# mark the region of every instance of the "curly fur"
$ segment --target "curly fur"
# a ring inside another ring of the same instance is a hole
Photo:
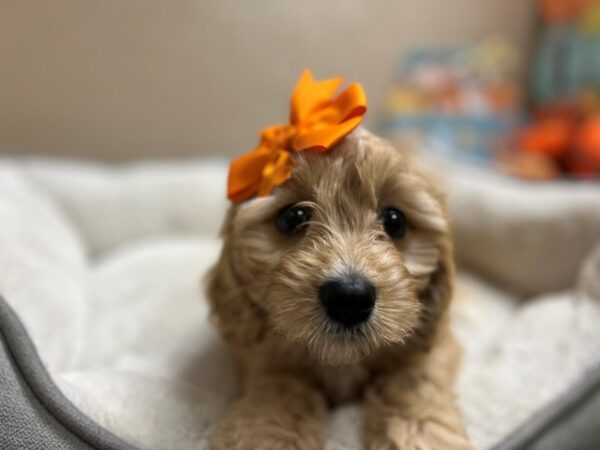
[[[224,243],[220,259],[208,276],[208,291],[214,322],[235,353],[244,393],[217,425],[211,440],[212,449],[323,449],[325,440],[322,419],[328,407],[342,401],[360,398],[365,402],[367,448],[374,450],[470,449],[453,397],[452,384],[460,353],[449,331],[447,312],[452,293],[453,266],[447,214],[442,196],[411,166],[406,154],[361,128],[344,139],[336,148],[324,154],[299,153],[292,178],[268,197],[258,198],[230,207],[222,231]],[[324,315],[317,297],[318,288],[327,278],[352,272],[365,276],[377,287],[377,303],[370,319],[351,333],[343,333]],[[289,237],[279,233],[274,225],[277,212],[287,204],[304,202],[314,210],[306,233]],[[390,205],[404,211],[409,228],[402,240],[390,241],[377,219],[379,212]]]

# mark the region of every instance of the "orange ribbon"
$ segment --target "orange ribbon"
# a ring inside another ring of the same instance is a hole
[[[234,202],[239,202],[254,196],[265,196],[270,194],[274,187],[282,185],[291,175],[295,162],[290,152],[309,150],[325,153],[360,124],[366,111],[366,97],[361,85],[354,83],[336,97],[332,97],[342,82],[341,78],[319,81],[314,80],[310,71],[306,69],[301,76],[292,95],[291,102],[290,124],[272,126],[262,130],[258,148],[241,156],[230,164],[228,182],[228,198]]]

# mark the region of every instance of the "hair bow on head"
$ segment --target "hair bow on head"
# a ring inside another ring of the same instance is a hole
[[[265,196],[270,194],[274,187],[281,185],[290,177],[295,163],[291,152],[310,150],[321,152],[326,152],[359,125],[366,110],[366,96],[360,84],[354,83],[336,97],[333,96],[342,82],[341,78],[319,81],[314,80],[310,71],[305,69],[297,84],[291,98],[290,124],[271,126],[262,130],[258,148],[243,155],[232,162],[229,169],[228,186],[228,198],[234,202],[239,202],[254,196]]]

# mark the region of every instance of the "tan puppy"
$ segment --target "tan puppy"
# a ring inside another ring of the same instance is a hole
[[[209,296],[215,323],[235,353],[244,393],[217,425],[211,440],[212,450],[250,449],[323,449],[325,445],[323,418],[329,406],[352,399],[363,399],[366,412],[366,448],[374,450],[443,450],[471,448],[454,402],[453,381],[460,353],[448,327],[448,306],[452,296],[453,266],[449,227],[443,199],[412,167],[403,153],[363,129],[357,129],[328,153],[298,152],[292,178],[269,195],[231,206],[223,227],[224,245],[220,259],[209,275]]]

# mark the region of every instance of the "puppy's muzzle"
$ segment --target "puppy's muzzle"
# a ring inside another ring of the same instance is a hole
[[[347,328],[351,328],[366,321],[369,317],[375,304],[376,298],[376,289],[368,280],[361,276],[355,275],[349,275],[339,278],[329,280],[322,284],[319,289],[319,297],[322,305],[327,315],[331,320],[340,324]]]

